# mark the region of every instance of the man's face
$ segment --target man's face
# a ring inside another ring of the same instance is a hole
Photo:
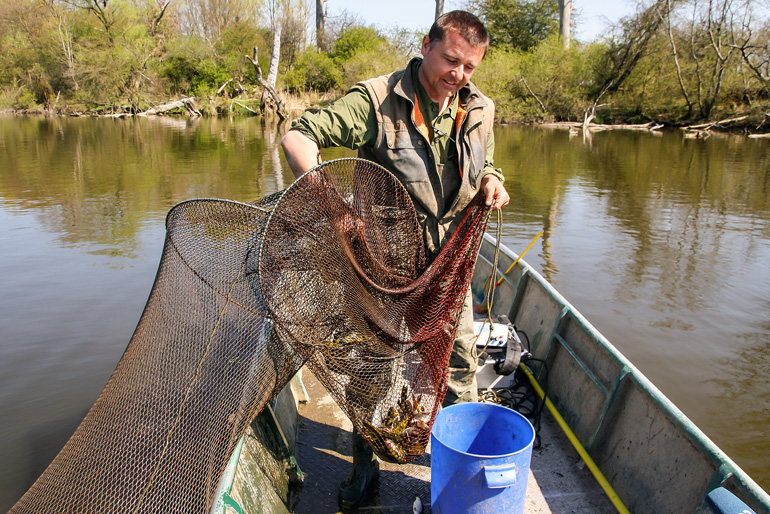
[[[466,40],[458,34],[452,31],[444,33],[444,40],[435,40],[431,43],[427,35],[423,39],[421,51],[423,57],[423,61],[418,73],[421,82],[431,100],[440,103],[451,97],[469,81],[475,69],[484,57],[485,49],[481,47],[474,47]]]

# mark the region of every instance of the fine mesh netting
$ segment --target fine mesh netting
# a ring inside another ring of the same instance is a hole
[[[13,508],[10,513],[109,513],[170,512],[209,512],[221,475],[237,442],[264,405],[271,401],[305,363],[317,376],[382,459],[407,463],[425,452],[432,423],[446,391],[447,367],[456,328],[489,212],[478,197],[436,260],[427,262],[416,212],[407,191],[386,169],[368,161],[341,158],[316,167],[287,188],[253,205],[219,200],[191,200],[175,206],[168,215],[166,241],[156,280],[140,322],[121,360],[93,407],[58,456]]]

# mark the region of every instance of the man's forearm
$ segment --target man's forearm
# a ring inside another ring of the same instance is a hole
[[[301,132],[297,130],[291,130],[284,135],[281,141],[281,145],[283,149],[290,168],[297,178],[321,162],[319,149],[316,143]]]

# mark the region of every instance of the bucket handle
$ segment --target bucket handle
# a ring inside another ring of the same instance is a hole
[[[490,488],[503,488],[511,486],[515,484],[519,470],[519,467],[514,463],[510,463],[506,464],[489,466],[484,466],[483,469],[487,487]]]

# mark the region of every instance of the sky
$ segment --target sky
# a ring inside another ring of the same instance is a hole
[[[427,31],[433,20],[435,9],[435,0],[327,0],[327,8],[329,17],[338,16],[344,9],[350,14],[356,14],[368,25],[372,24],[381,28],[396,27]],[[601,34],[608,25],[633,12],[636,4],[633,0],[573,0],[573,17],[576,17],[576,31],[572,36],[584,42],[591,41]],[[459,8],[466,3],[462,0],[445,0],[444,12]]]

